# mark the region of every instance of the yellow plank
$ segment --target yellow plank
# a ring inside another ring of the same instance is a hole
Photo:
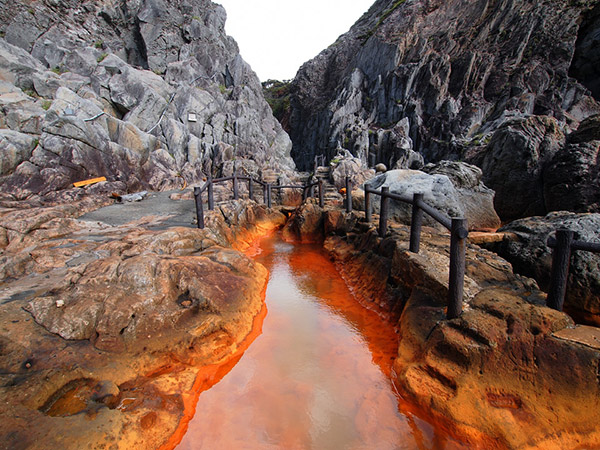
[[[93,184],[100,182],[106,181],[106,178],[104,177],[97,177],[99,178],[95,178],[73,183],[74,187],[80,187],[88,185]]]

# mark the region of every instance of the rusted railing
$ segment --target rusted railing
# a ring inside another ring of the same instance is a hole
[[[556,231],[556,237],[552,237],[548,238],[547,245],[553,249],[553,256],[550,287],[547,299],[547,306],[562,312],[564,303],[567,285],[569,270],[571,250],[579,250],[600,253],[600,243],[591,243],[573,239],[575,235],[574,231],[566,229],[560,229]]]
[[[204,208],[202,195],[206,190],[207,194],[207,205],[209,210],[213,210],[215,205],[213,184],[233,181],[233,200],[239,199],[239,185],[240,181],[247,181],[249,198],[253,200],[254,194],[254,183],[261,185],[263,188],[263,199],[264,203],[268,208],[272,208],[272,191],[286,189],[303,189],[303,198],[314,197],[314,190],[315,186],[319,186],[319,205],[323,208],[323,189],[322,180],[304,185],[274,185],[252,177],[235,175],[231,176],[213,179],[209,177],[203,186],[194,188],[194,193],[198,228],[202,229],[205,227],[204,214]]]
[[[387,223],[389,219],[389,211],[390,199],[412,204],[412,213],[409,250],[414,253],[419,253],[421,232],[424,213],[426,213],[450,231],[450,253],[449,276],[448,305],[447,317],[450,319],[458,317],[462,311],[462,301],[464,289],[464,281],[466,257],[466,239],[468,235],[468,226],[466,218],[450,218],[424,202],[422,193],[415,193],[412,199],[389,191],[389,187],[384,187],[380,190],[375,190],[364,184],[365,196],[365,217],[368,222],[372,222],[372,194],[381,196],[380,212],[378,232],[381,237],[385,237],[387,230]],[[347,192],[350,192],[350,186],[347,178]],[[347,195],[347,202],[351,204],[351,196]]]

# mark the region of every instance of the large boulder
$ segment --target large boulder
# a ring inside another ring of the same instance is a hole
[[[360,159],[355,157],[349,152],[346,150],[339,153],[331,162],[331,179],[338,190],[346,187],[346,177],[349,177],[351,182],[354,187],[360,186],[366,181],[370,179],[375,175],[375,171],[366,167],[364,163]]]
[[[389,188],[391,192],[398,194],[408,199],[412,199],[415,193],[423,193],[425,202],[450,217],[465,217],[468,221],[469,229],[480,229],[497,228],[500,224],[491,202],[494,193],[480,183],[481,173],[474,167],[458,163],[446,163],[435,166],[428,166],[431,174],[414,170],[392,170],[378,176],[368,183],[372,189],[379,189],[384,186]],[[404,223],[410,223],[412,215],[412,206],[408,203],[391,200],[390,216]],[[432,218],[425,214],[425,220],[429,225],[436,225]],[[373,201],[374,211],[379,213],[380,201]]]
[[[576,232],[576,239],[600,244],[600,214],[595,213],[583,214],[564,212],[554,212],[542,217],[534,217],[517,220],[501,228],[500,231],[510,232],[517,236],[517,239],[505,239],[494,247],[495,251],[512,263],[515,271],[522,274],[536,279],[542,289],[547,291],[549,287],[552,262],[552,249],[548,247],[547,240],[558,228],[566,228]],[[569,269],[569,278],[564,308],[580,320],[600,325],[600,254],[583,251],[572,251]]]
[[[323,241],[324,235],[324,210],[318,206],[314,200],[309,200],[300,207],[296,209],[283,228],[283,238],[290,241],[295,241],[305,243],[318,243]]]

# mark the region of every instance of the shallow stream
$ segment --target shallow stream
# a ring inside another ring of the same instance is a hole
[[[200,394],[195,413],[178,449],[456,449],[462,447],[435,427],[412,414],[396,393],[391,378],[391,368],[397,349],[397,336],[393,328],[375,312],[360,306],[331,262],[318,246],[289,244],[282,241],[278,233],[261,240],[252,255],[270,271],[270,277],[266,293],[267,314],[262,325],[262,332],[239,359],[225,367],[215,378],[213,386]]]

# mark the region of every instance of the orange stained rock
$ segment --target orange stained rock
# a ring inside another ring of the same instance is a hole
[[[270,270],[270,278],[265,297],[269,311],[263,323],[262,332],[244,353],[225,364],[203,369],[196,382],[195,392],[186,397],[186,426],[182,426],[164,449],[179,443],[178,449],[283,448],[396,448],[417,449],[460,448],[459,444],[449,439],[445,433],[399,408],[404,406],[390,379],[392,365],[397,349],[397,338],[394,328],[375,312],[358,304],[331,262],[316,246],[296,246],[281,241],[277,235],[262,240],[260,247],[253,245],[247,251]],[[195,408],[194,418],[188,418]]]
[[[209,389],[216,384],[234,368],[250,345],[262,332],[262,325],[267,313],[267,308],[265,304],[259,315],[255,316],[252,331],[239,347],[237,352],[224,362],[203,367],[199,370],[191,392],[186,392],[182,393],[182,397],[184,408],[183,417],[176,432],[170,437],[168,441],[159,448],[159,450],[170,450],[176,447],[181,441],[187,432],[190,420],[192,420],[196,412],[196,407],[200,395],[205,391]]]

